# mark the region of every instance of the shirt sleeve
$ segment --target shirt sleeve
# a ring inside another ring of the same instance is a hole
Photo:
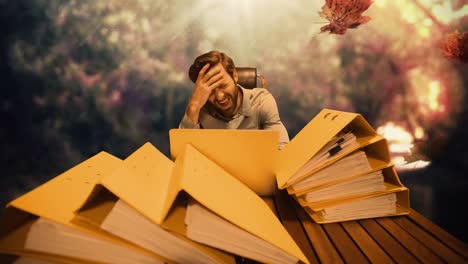
[[[184,116],[180,123],[179,124],[179,128],[182,129],[199,129],[201,128],[200,123],[194,123],[188,118],[187,114],[184,114]]]
[[[273,130],[279,132],[279,142],[278,149],[280,150],[284,148],[289,142],[289,136],[287,130],[281,121],[277,105],[275,99],[271,93],[266,93],[262,101],[260,112],[260,120],[262,129],[267,130]]]

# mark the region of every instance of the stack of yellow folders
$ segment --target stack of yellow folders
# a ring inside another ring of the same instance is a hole
[[[380,136],[376,132],[360,114],[324,109],[306,125],[284,149],[279,154],[275,166],[275,170],[279,188],[287,190],[306,210],[317,223],[326,223],[376,217],[405,214],[409,213],[409,190],[402,185],[391,161],[386,139]]]
[[[275,189],[286,189],[310,215],[317,223],[324,223],[405,214],[409,213],[409,191],[400,181],[390,158],[387,141],[376,132],[360,114],[324,109],[307,124],[290,142],[282,151],[277,151],[278,135],[273,131],[231,130],[190,130],[174,129],[170,131],[171,158],[176,159],[185,144],[190,144],[260,195],[272,195]]]
[[[282,151],[278,151],[278,132],[265,130],[211,130],[171,129],[170,134],[171,160],[149,143],[144,144],[122,161],[106,152],[101,152],[9,203],[0,221],[0,261],[7,263],[230,263],[235,263],[235,255],[265,263],[309,263],[302,251],[261,196],[272,196],[277,189],[286,189],[317,223],[324,223],[405,214],[409,213],[409,190],[400,182],[394,167],[390,161],[387,141],[378,135],[360,114],[324,109],[305,126]]]
[[[175,162],[166,157],[150,143],[146,143],[124,160],[120,160],[107,153],[102,152],[13,201],[7,207],[1,223],[0,250],[3,259],[14,259],[18,263],[117,263],[235,263],[235,255],[267,263],[309,263],[304,255],[268,205],[253,191],[190,145],[185,145]]]

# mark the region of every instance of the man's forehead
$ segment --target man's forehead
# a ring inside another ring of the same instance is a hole
[[[215,65],[210,67],[209,71],[215,70],[218,71],[218,69],[223,76],[223,83],[225,84],[227,80],[233,80],[235,82],[234,78],[228,73],[222,64],[223,63],[219,63]]]
[[[219,69],[222,71],[220,72],[226,73],[227,73],[227,72],[222,64],[220,62],[216,64],[211,66],[210,69],[210,70],[215,69]]]

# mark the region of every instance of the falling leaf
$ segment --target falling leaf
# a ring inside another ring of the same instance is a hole
[[[447,34],[445,39],[442,43],[442,49],[443,55],[447,58],[461,61],[463,63],[468,63],[468,31],[461,34],[457,31]]]
[[[355,28],[371,20],[370,16],[362,16],[362,13],[368,9],[372,3],[372,0],[326,0],[326,2],[319,13],[321,17],[327,19],[330,23],[327,25],[320,28],[321,32],[327,32],[337,34],[344,34],[348,28]]]

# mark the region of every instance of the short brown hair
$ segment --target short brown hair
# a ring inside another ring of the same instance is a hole
[[[220,63],[221,63],[224,68],[229,75],[234,79],[235,65],[233,61],[229,56],[224,53],[214,50],[209,52],[208,52],[197,57],[194,61],[192,65],[190,66],[188,74],[192,82],[195,83],[198,77],[200,70],[208,63],[210,64],[210,68]]]

